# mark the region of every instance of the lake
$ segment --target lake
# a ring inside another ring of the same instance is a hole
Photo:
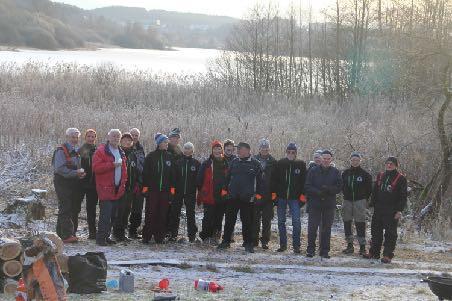
[[[174,48],[174,51],[168,51],[141,49],[103,48],[96,50],[71,50],[51,51],[39,50],[19,49],[19,51],[0,51],[0,63],[7,62],[14,62],[19,64],[23,64],[29,62],[35,62],[44,63],[52,65],[60,63],[76,63],[81,65],[96,66],[104,64],[110,64],[131,71],[149,71],[155,73],[168,72],[166,73],[189,74],[203,73],[207,72],[207,63],[215,59],[221,54],[221,50],[209,49],[183,48]]]

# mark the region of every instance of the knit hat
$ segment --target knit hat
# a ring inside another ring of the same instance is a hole
[[[251,149],[250,145],[248,143],[244,142],[240,142],[237,146],[238,149],[243,148]]]
[[[124,138],[128,138],[132,140],[133,140],[133,139],[132,135],[128,132],[126,132],[122,134],[121,139],[122,140]]]
[[[350,159],[354,157],[357,157],[361,159],[362,157],[360,153],[355,151],[351,153],[350,158]]]
[[[259,149],[266,148],[270,148],[270,142],[267,138],[263,138],[261,139],[260,139],[258,143],[258,147]]]
[[[396,157],[392,156],[390,156],[390,158],[389,156],[385,162],[386,163],[391,162],[396,166],[398,167],[398,159]]]
[[[169,139],[168,138],[166,135],[165,135],[161,133],[157,133],[154,138],[156,145],[160,145],[163,142]]]
[[[84,136],[86,137],[88,133],[92,133],[96,135],[97,137],[97,134],[95,130],[93,129],[87,129],[85,132]]]
[[[235,146],[235,142],[234,141],[230,139],[226,139],[224,142],[224,147],[227,147],[229,145]]]
[[[217,140],[213,140],[215,141],[212,141],[211,146],[212,149],[216,147],[220,147],[222,148],[223,146],[221,142],[222,141]]]
[[[333,157],[333,153],[329,150],[323,150],[322,153],[322,155],[329,155]]]
[[[296,143],[292,142],[291,142],[287,145],[286,150],[292,150],[297,151],[298,149],[298,147]]]
[[[189,142],[188,142],[184,144],[183,148],[186,149],[194,150],[194,146],[193,143]]]
[[[176,137],[181,138],[181,134],[180,136],[181,130],[178,128],[173,128],[170,132],[168,136],[169,138],[174,137]]]

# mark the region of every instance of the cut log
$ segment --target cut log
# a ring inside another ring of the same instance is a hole
[[[55,246],[56,251],[55,254],[56,255],[64,254],[63,253],[64,244],[63,242],[59,236],[55,233],[53,232],[49,232],[45,231],[47,232],[42,232],[41,231],[40,236],[47,238],[52,241]]]
[[[11,261],[6,261],[3,263],[2,270],[4,275],[10,278],[13,278],[21,274],[22,272],[22,265],[19,261],[15,260],[9,260]]]
[[[14,259],[20,255],[22,250],[22,247],[19,241],[15,239],[4,238],[0,238],[0,259],[6,261]]]
[[[27,222],[34,220],[43,220],[45,217],[45,207],[42,203],[40,199],[33,195],[25,198],[17,198],[7,205],[6,209],[3,212],[7,214],[13,214],[15,213],[20,215],[25,216]]]
[[[3,287],[3,292],[6,294],[11,294],[15,295],[17,288],[18,281],[17,281],[13,279],[5,279]]]

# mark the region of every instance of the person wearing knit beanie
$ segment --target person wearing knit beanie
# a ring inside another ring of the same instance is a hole
[[[168,137],[165,135],[161,133],[157,133],[154,137],[155,144],[156,144],[159,148],[162,143],[166,143],[166,147],[164,148],[167,148],[168,144]]]
[[[179,144],[181,139],[181,130],[178,128],[173,128],[168,135],[169,143],[168,148],[169,154],[170,152],[173,156],[175,161],[179,160],[182,156],[182,150]]]
[[[224,142],[224,156],[227,162],[228,163],[229,163],[237,157],[235,153],[235,143],[234,141],[230,139],[226,139]]]

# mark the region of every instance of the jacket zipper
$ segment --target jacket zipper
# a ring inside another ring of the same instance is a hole
[[[290,191],[291,179],[291,174],[292,166],[293,165],[289,164],[289,172],[287,177],[287,170],[286,173],[286,181],[288,181],[287,194],[287,200],[289,200]]]
[[[184,195],[186,194],[187,178],[187,171],[188,165],[187,167],[188,163],[188,160],[186,160],[185,168],[185,172],[184,185]]]
[[[162,190],[163,172],[163,153],[161,153],[160,160],[160,187],[159,185],[160,189],[159,191],[161,192]]]

